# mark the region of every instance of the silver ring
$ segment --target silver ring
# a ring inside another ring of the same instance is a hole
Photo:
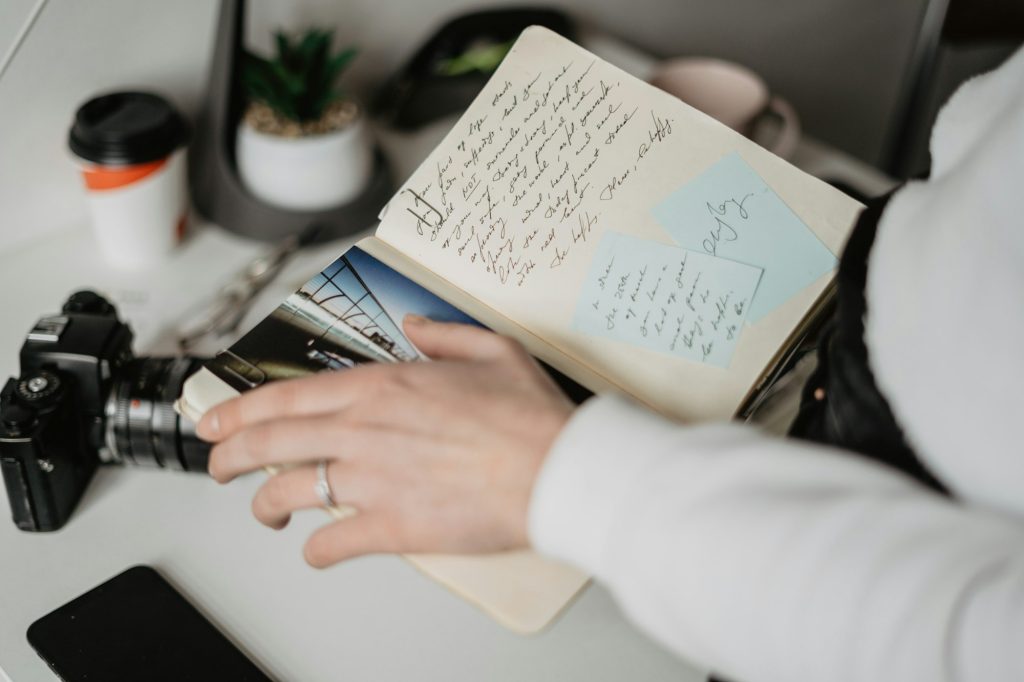
[[[315,492],[325,507],[334,507],[336,504],[331,488],[327,473],[328,460],[322,460],[317,464],[316,475]]]

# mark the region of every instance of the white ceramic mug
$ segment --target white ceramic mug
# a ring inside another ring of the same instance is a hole
[[[771,93],[763,79],[750,69],[738,64],[718,59],[693,57],[669,59],[658,66],[650,79],[650,83],[745,135],[752,138],[762,118],[770,115],[777,116],[780,121],[779,133],[769,149],[784,159],[792,155],[800,136],[799,119],[793,107],[784,99]]]

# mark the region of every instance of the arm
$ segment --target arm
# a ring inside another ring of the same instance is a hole
[[[314,461],[323,459],[338,502],[355,507],[360,514],[323,526],[306,543],[306,560],[319,567],[374,552],[489,552],[534,544],[539,550],[579,565],[606,583],[640,626],[678,652],[743,682],[766,680],[969,680],[1024,679],[1016,646],[1024,631],[1024,534],[997,516],[963,509],[878,466],[826,448],[770,439],[739,425],[678,426],[613,397],[595,398],[576,411],[518,344],[475,327],[406,320],[406,333],[434,362],[368,366],[268,385],[212,409],[197,426],[202,437],[219,442],[211,453],[210,473],[221,482],[273,462],[298,465],[267,480],[252,502],[255,516],[269,526],[281,529],[296,510],[319,507]]]
[[[557,439],[537,480],[530,509],[530,536],[537,549],[584,567],[605,583],[638,624],[669,647],[738,680],[969,680],[1024,679],[1024,657],[1018,648],[1024,631],[1024,531],[999,517],[961,507],[880,466],[834,450],[771,438],[739,425],[677,426],[614,397],[594,399],[577,412]]]

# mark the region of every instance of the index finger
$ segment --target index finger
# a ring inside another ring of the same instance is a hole
[[[310,416],[339,410],[351,404],[372,373],[373,366],[361,366],[352,369],[320,373],[306,377],[272,382],[224,402],[208,410],[196,426],[197,436],[208,441],[221,441],[245,427],[268,420],[292,416]]]

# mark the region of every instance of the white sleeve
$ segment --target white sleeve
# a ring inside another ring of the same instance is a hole
[[[1020,426],[1024,377],[1024,223],[1021,210],[1024,169],[1024,47],[997,70],[966,82],[941,110],[931,137],[932,173],[928,181],[912,182],[895,194],[881,217],[867,272],[865,338],[874,375],[908,441],[925,466],[959,498],[1024,517],[1024,460]]]
[[[772,438],[736,423],[681,427],[614,396],[593,398],[579,409],[557,440],[539,476],[530,507],[530,536],[539,551],[578,565],[608,586],[624,609],[643,629],[678,653],[736,680],[840,681],[845,680],[1024,680],[1024,529],[993,513],[965,508],[880,465],[834,449]]]

